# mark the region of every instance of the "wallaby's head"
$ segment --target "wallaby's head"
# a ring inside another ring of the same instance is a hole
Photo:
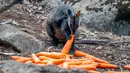
[[[73,33],[74,35],[79,25],[79,22],[80,10],[76,12],[72,13],[74,12],[71,12],[71,10],[68,10],[68,14],[70,14],[69,20],[67,21],[69,21],[68,24],[70,27],[72,35]]]

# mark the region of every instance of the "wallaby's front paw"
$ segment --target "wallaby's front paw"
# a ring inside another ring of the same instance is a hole
[[[66,39],[71,39],[72,36],[70,35],[66,37],[68,38]]]
[[[60,42],[53,40],[51,42],[52,47],[53,46],[58,46],[58,43]]]
[[[73,54],[72,55],[75,53],[76,49],[70,49],[69,54]]]

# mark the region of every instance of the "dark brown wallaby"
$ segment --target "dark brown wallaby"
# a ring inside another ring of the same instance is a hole
[[[67,40],[71,38],[71,34],[75,34],[76,35],[75,33],[79,25],[79,21],[80,11],[75,12],[74,9],[73,10],[70,6],[64,5],[60,5],[56,7],[52,9],[52,10],[46,20],[46,30],[49,37],[52,38],[52,44],[53,46],[57,46],[59,42],[60,41],[64,41],[64,45],[65,44]],[[70,53],[74,53],[75,51],[75,47],[76,49],[74,42],[73,42]]]

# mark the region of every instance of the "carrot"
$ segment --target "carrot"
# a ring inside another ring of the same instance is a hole
[[[103,60],[95,57],[86,53],[85,53],[81,51],[76,51],[74,55],[76,56],[83,57],[90,58],[97,62],[106,63],[110,63],[108,62]]]
[[[83,61],[82,64],[92,64],[92,61],[90,60],[86,60],[88,61]]]
[[[88,70],[89,73],[102,73],[94,70]]]
[[[64,62],[63,64],[63,68],[69,68],[69,63],[68,62]]]
[[[45,66],[47,64],[37,64],[35,65]]]
[[[76,59],[80,61],[86,61],[88,60],[95,61],[90,58],[83,58],[79,59]]]
[[[20,59],[22,57],[18,56],[11,56],[10,55],[11,59],[16,60]]]
[[[64,62],[66,60],[64,59],[52,59],[48,61],[47,65],[50,65],[57,64],[57,65]]]
[[[66,55],[67,57],[72,58],[74,56],[72,55]]]
[[[73,56],[74,55],[66,55],[66,59],[71,59]]]
[[[85,57],[90,58],[92,58],[94,61],[102,63],[110,63],[108,62],[103,60],[95,57],[91,55],[87,54],[86,53]]]
[[[24,63],[33,63],[33,61],[31,60],[27,61]]]
[[[72,34],[72,38],[67,41],[63,48],[61,52],[62,53],[68,54],[72,45],[72,44],[74,40],[74,36],[76,36]]]
[[[17,60],[16,61],[24,63],[28,61],[32,60],[32,58],[21,58]]]
[[[66,60],[70,60],[70,57],[66,55]]]
[[[49,60],[43,60],[39,63],[43,64],[47,64]]]
[[[130,72],[122,72],[112,71],[108,71],[105,73],[130,73]]]
[[[80,60],[74,59],[67,59],[64,61],[68,62],[72,62],[70,61],[76,62]]]
[[[87,70],[95,70],[96,68],[96,66],[92,65],[69,65],[69,68],[77,68]]]
[[[84,61],[83,60],[82,65],[92,65],[98,67],[99,65],[99,63],[90,61]]]
[[[40,56],[45,56],[50,58],[57,59],[65,58],[67,56],[63,53],[59,53],[53,52],[49,53],[51,52],[42,52],[35,54],[39,57]]]
[[[89,60],[94,61],[91,59],[87,58],[84,58],[80,59],[70,59],[66,60],[67,62],[72,61],[84,61]]]
[[[32,58],[35,64],[40,63],[42,61],[35,55],[37,54],[32,53]]]
[[[57,66],[61,68],[63,67],[63,63],[59,64]]]
[[[52,59],[48,61],[47,65],[54,65],[54,59]]]
[[[125,65],[124,68],[128,69],[129,71],[130,69],[130,65]]]
[[[53,59],[45,56],[39,56],[38,58],[41,60],[48,60]]]
[[[79,50],[75,51],[74,55],[80,57],[85,57],[86,53],[85,53],[81,51],[77,51]]]
[[[36,64],[42,64],[40,65],[44,64],[42,65],[48,65],[46,64],[50,61],[43,61],[45,62],[42,61],[38,63],[33,63]]]
[[[98,68],[118,68],[116,65],[112,64],[103,63],[99,63]]]
[[[10,55],[11,59],[16,60],[23,58],[27,58],[27,57],[15,56],[11,56]]]
[[[95,62],[92,62],[92,66],[93,65],[97,67],[99,66],[99,63]]]
[[[65,59],[54,59],[53,62],[54,60],[54,64],[59,64],[65,62]]]
[[[71,61],[73,62],[68,62],[69,65],[79,65],[83,63],[80,61],[75,62]]]
[[[47,52],[40,52],[35,54],[37,55],[35,56],[39,56],[37,57],[41,56],[45,56],[47,53],[47,55],[51,53]]]

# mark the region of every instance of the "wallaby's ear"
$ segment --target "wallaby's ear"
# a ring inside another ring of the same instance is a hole
[[[80,16],[81,12],[79,9],[76,14],[76,16]]]

